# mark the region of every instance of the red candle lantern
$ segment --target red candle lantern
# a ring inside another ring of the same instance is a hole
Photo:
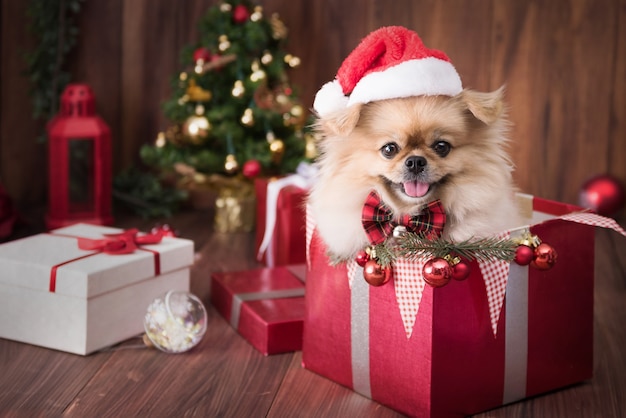
[[[112,223],[111,206],[112,183],[111,170],[111,138],[109,126],[95,113],[95,98],[90,86],[83,84],[70,84],[65,89],[61,97],[61,110],[49,123],[47,127],[49,150],[48,162],[49,168],[48,212],[46,218],[47,229],[52,229],[79,222],[107,225]]]

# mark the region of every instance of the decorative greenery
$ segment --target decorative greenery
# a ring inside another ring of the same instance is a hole
[[[113,184],[113,196],[117,201],[145,219],[159,217],[170,217],[179,207],[181,203],[187,199],[187,192],[173,188],[168,188],[163,186],[157,177],[149,173],[142,172],[135,168],[131,168],[120,173],[115,178]]]
[[[64,68],[65,58],[76,44],[78,35],[78,29],[75,23],[75,17],[80,12],[82,0],[31,0],[28,7],[27,12],[30,19],[29,30],[37,38],[36,47],[31,51],[26,53],[27,68],[26,72],[31,84],[30,94],[32,97],[34,118],[48,122],[57,112],[60,96],[65,86],[71,81],[71,75]]]
[[[456,243],[442,238],[429,239],[420,234],[405,232],[401,236],[387,240],[380,244],[366,248],[369,255],[383,267],[387,267],[393,264],[398,257],[414,260],[420,257],[434,258],[438,257],[443,258],[450,255],[462,257],[470,261],[474,259],[487,262],[497,260],[510,262],[514,260],[517,247],[521,244],[519,240],[505,239],[494,237],[471,239]],[[330,265],[337,265],[350,260],[328,253]]]
[[[515,256],[515,251],[518,245],[516,241],[509,239],[504,239],[493,237],[466,240],[458,243],[454,243],[440,238],[429,240],[417,234],[409,233],[401,243],[400,254],[406,258],[411,258],[419,256],[425,253],[435,257],[443,257],[449,254],[454,254],[470,260],[476,259],[479,261],[492,261],[496,259],[504,261],[512,261]]]
[[[394,263],[396,257],[402,257],[408,259],[415,259],[419,257],[427,257],[432,258],[439,257],[443,258],[449,255],[454,255],[462,257],[468,260],[490,261],[499,260],[510,262],[515,258],[515,251],[519,244],[515,240],[492,237],[471,239],[456,243],[440,238],[429,239],[420,234],[412,233],[404,233],[400,238],[387,240],[383,243],[375,246],[374,250],[381,266],[388,266]]]

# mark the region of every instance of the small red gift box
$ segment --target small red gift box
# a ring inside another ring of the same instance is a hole
[[[273,268],[263,268],[247,271],[215,273],[212,276],[211,301],[216,309],[252,346],[265,355],[301,350],[304,315],[304,265],[300,266],[281,266]]]
[[[470,415],[591,378],[593,366],[594,227],[578,220],[577,215],[566,215],[577,208],[526,196],[526,205],[532,205],[533,211],[528,221],[530,232],[553,246],[558,253],[558,262],[551,270],[542,271],[532,267],[503,262],[472,263],[470,277],[463,281],[452,281],[442,288],[432,288],[414,276],[407,281],[400,280],[398,270],[417,271],[396,259],[392,281],[380,287],[369,286],[363,278],[362,270],[354,261],[334,267],[329,264],[324,243],[308,224],[309,260],[306,285],[307,305],[303,342],[303,366],[407,415],[422,417],[457,417]],[[495,271],[505,268],[504,281],[498,280]]]
[[[274,179],[260,178],[255,180],[255,190],[257,202],[255,247],[258,261],[263,263],[269,267],[304,263],[306,254],[305,239],[305,205],[306,189],[304,180],[297,175]]]

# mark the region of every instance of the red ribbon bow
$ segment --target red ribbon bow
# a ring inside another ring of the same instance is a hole
[[[386,238],[392,235],[395,227],[399,225],[403,226],[410,232],[421,233],[428,237],[440,237],[443,232],[446,216],[440,200],[436,200],[425,206],[419,214],[415,215],[404,214],[399,217],[395,217],[391,209],[386,205],[382,201],[376,192],[372,191],[368,196],[363,207],[362,214],[362,224],[365,231],[371,244],[376,245],[384,242]]]
[[[51,268],[49,287],[50,292],[55,292],[57,271],[59,267],[84,258],[92,256],[96,254],[103,253],[114,255],[129,254],[138,249],[152,253],[154,257],[154,267],[155,275],[160,275],[160,252],[145,248],[139,248],[140,245],[156,244],[160,242],[165,232],[160,230],[154,233],[143,235],[138,235],[138,229],[132,228],[119,233],[111,234],[104,234],[105,238],[101,239],[92,239],[80,237],[73,237],[78,239],[78,247],[83,250],[96,251],[95,253],[88,254],[57,264]]]
[[[161,241],[163,234],[159,232],[143,235],[138,235],[138,229],[132,228],[119,233],[111,234],[104,234],[105,238],[101,239],[78,238],[78,245],[81,250],[94,250],[114,255],[123,254],[128,254],[133,252],[141,245],[157,244]]]

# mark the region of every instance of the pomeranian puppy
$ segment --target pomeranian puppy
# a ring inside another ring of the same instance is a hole
[[[332,256],[339,260],[348,260],[370,243],[360,220],[364,203],[371,191],[375,191],[394,214],[417,214],[430,202],[440,200],[447,215],[442,238],[457,242],[476,237],[484,237],[519,225],[512,174],[513,165],[506,150],[508,125],[503,98],[504,88],[487,93],[464,89],[456,95],[429,95],[395,98],[354,104],[319,116],[316,123],[319,157],[317,161],[318,173],[309,195],[308,203],[320,235]]]

